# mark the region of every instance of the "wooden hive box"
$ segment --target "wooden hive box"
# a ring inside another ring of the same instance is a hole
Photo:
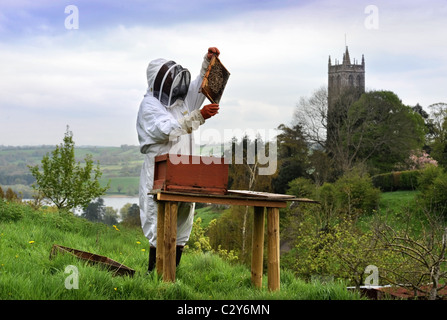
[[[155,158],[154,179],[153,190],[173,191],[212,194],[226,194],[228,186],[228,171],[229,165],[225,163],[223,158],[183,155],[179,164],[179,155],[163,154]]]

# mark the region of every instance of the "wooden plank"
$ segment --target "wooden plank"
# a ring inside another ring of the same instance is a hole
[[[164,249],[163,256],[164,254],[163,265],[163,280],[169,282],[174,282],[176,274],[176,249],[177,227],[177,214],[178,204],[175,202],[168,202],[165,204],[164,235]]]
[[[157,201],[168,201],[191,202],[220,204],[250,206],[272,207],[283,208],[287,207],[287,201],[283,200],[276,200],[261,198],[250,198],[225,196],[211,195],[192,194],[188,194],[165,192],[157,192]]]
[[[290,195],[281,194],[277,194],[265,192],[252,191],[248,190],[228,190],[227,194],[230,195],[236,195],[248,197],[258,197],[271,199],[275,200],[276,199],[280,200],[289,199],[295,199],[295,197]]]
[[[268,287],[270,291],[275,291],[280,289],[280,249],[279,226],[279,208],[267,208],[268,240]]]
[[[265,192],[254,191],[244,190],[228,190],[227,193],[229,195],[237,195],[249,197],[264,198],[272,200],[281,200],[299,202],[315,203],[319,203],[318,201],[306,198],[298,198],[292,195],[280,194],[271,193]]]
[[[252,252],[251,275],[251,280],[254,285],[258,288],[262,288],[263,264],[264,235],[265,207],[255,207],[254,210],[253,239],[252,237]]]
[[[164,249],[164,228],[165,206],[165,202],[161,201],[157,202],[158,209],[157,216],[157,240],[156,263],[156,269],[158,274],[161,275],[163,274],[163,267],[164,253],[163,255]]]

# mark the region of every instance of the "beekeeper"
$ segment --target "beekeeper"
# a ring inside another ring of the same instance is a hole
[[[140,150],[144,157],[140,178],[139,196],[140,214],[141,223],[144,235],[148,238],[150,247],[148,272],[155,268],[157,240],[157,204],[148,192],[152,191],[154,170],[154,157],[165,153],[181,154],[192,154],[193,138],[191,132],[199,127],[207,119],[217,114],[219,109],[218,104],[209,104],[200,109],[205,97],[199,90],[212,56],[221,54],[217,48],[211,47],[205,55],[201,68],[200,73],[194,81],[190,82],[190,74],[188,70],[175,62],[162,59],[157,59],[150,62],[147,69],[148,89],[140,105],[136,125],[140,146]],[[195,203],[178,203],[176,264],[179,264],[183,248],[189,238],[192,228]]]

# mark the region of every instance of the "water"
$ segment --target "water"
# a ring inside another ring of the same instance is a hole
[[[105,207],[111,207],[118,211],[118,213],[123,206],[128,203],[132,204],[136,204],[139,205],[139,198],[137,197],[117,196],[104,196],[106,197],[101,197],[103,198]],[[75,214],[81,214],[83,210],[76,210]],[[23,201],[28,201],[31,199],[23,199]]]
[[[104,200],[104,205],[107,207],[112,207],[119,212],[119,211],[126,203],[135,204],[139,205],[139,198],[137,197],[102,197]]]

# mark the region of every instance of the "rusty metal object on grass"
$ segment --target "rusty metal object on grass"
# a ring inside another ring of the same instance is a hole
[[[112,271],[114,275],[128,275],[133,276],[136,271],[118,262],[107,257],[71,248],[56,244],[54,244],[51,251],[50,255],[50,259],[59,252],[64,253],[68,253],[82,260],[88,261],[90,263],[101,265]]]

